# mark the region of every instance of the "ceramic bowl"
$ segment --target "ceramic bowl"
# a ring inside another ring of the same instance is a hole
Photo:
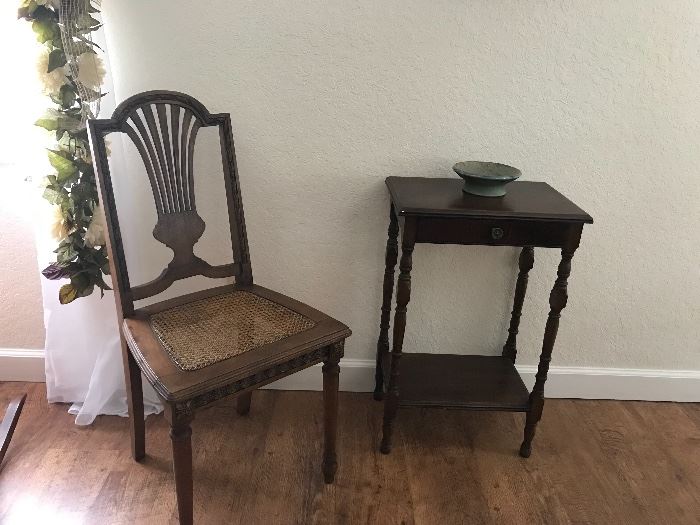
[[[506,194],[506,185],[521,176],[521,171],[511,166],[503,164],[491,162],[471,161],[457,162],[452,168],[464,181],[463,192],[475,195],[487,197],[498,197]]]

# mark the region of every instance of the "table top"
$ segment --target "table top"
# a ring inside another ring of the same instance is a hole
[[[479,197],[462,192],[463,180],[456,178],[388,177],[386,181],[397,214],[401,216],[432,216],[462,218],[501,218],[547,220],[561,222],[593,223],[592,217],[545,182],[517,181],[507,184],[507,194],[502,197]]]

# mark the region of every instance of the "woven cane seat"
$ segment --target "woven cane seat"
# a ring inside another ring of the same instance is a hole
[[[231,292],[202,299],[165,310],[152,315],[149,320],[153,331],[173,362],[183,371],[197,370],[268,344],[276,342],[309,329],[316,325],[313,320],[270,300],[247,291],[237,290]]]

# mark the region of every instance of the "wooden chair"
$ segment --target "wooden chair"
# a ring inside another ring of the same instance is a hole
[[[227,396],[237,396],[237,412],[245,415],[249,410],[252,390],[322,361],[325,435],[322,470],[326,483],[332,483],[336,469],[336,439],[339,363],[350,330],[345,325],[311,307],[253,283],[251,266],[229,114],[210,114],[205,107],[191,96],[171,91],[150,91],[131,97],[118,106],[110,119],[89,120],[88,125],[92,154],[108,228],[107,243],[111,272],[119,317],[131,429],[132,457],[139,462],[146,455],[141,373],[147,378],[163,401],[170,426],[179,517],[181,523],[192,523],[192,484],[191,424],[196,410]],[[145,284],[130,285],[104,139],[111,132],[123,132],[133,141],[145,165],[158,217],[152,236],[173,250],[173,259],[157,278]],[[209,126],[218,126],[234,262],[214,267],[194,254],[193,247],[203,233],[206,225],[197,213],[194,188],[193,155],[198,129]],[[167,289],[177,280],[197,275],[213,278],[233,277],[236,282],[135,309],[134,301],[151,297]]]

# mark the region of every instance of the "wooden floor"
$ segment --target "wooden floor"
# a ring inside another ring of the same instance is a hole
[[[700,404],[549,400],[535,440],[532,458],[525,460],[517,455],[524,416],[511,413],[475,413],[429,409],[401,409],[397,420],[395,448],[389,457],[378,453],[382,407],[367,394],[341,394],[339,454],[340,464],[335,486],[324,486],[320,473],[321,393],[256,391],[250,416],[236,416],[233,400],[200,413],[192,426],[195,458],[195,522],[201,524],[450,524],[473,523],[531,524],[546,523],[639,524],[700,524]],[[128,448],[126,419],[102,416],[90,428],[77,427],[63,405],[47,406],[42,384],[0,383],[0,408],[21,391],[30,394],[0,474],[0,522],[4,524],[148,524],[175,523],[175,502],[167,427],[162,417],[147,418],[147,460],[142,465],[132,462]]]

